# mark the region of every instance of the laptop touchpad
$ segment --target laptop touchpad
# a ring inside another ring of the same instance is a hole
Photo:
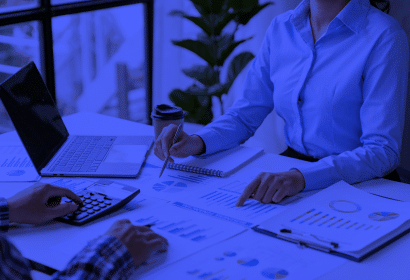
[[[120,162],[135,163],[139,163],[143,162],[148,148],[148,146],[144,145],[113,145],[113,146],[108,155],[104,161],[105,162]]]

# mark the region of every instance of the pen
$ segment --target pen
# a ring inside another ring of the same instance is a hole
[[[308,234],[313,237],[319,241],[321,242],[328,243],[336,249],[340,246],[339,245],[337,242],[326,241],[322,239],[321,239],[316,236],[312,234]],[[281,229],[280,232],[283,233],[287,233],[292,234],[292,230],[288,229]],[[304,245],[308,244],[309,243],[305,243],[299,242],[299,244]],[[293,234],[298,234],[300,233],[293,232]]]
[[[180,134],[182,130],[182,124],[180,124],[177,129],[177,130],[173,139],[173,143],[172,143],[171,147],[176,143]],[[164,171],[170,157],[170,156],[169,154],[165,161],[160,173],[159,178],[160,178]]]

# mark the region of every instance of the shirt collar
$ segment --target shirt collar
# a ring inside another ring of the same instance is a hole
[[[368,0],[351,0],[344,8],[336,17],[340,21],[354,32],[359,33],[364,24],[367,15],[370,8],[370,4]],[[302,26],[306,24],[306,21],[309,15],[310,5],[310,0],[303,0],[294,10],[291,16],[291,21],[297,29],[302,29]]]

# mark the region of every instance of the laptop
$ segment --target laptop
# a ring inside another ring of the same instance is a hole
[[[153,143],[154,137],[149,135],[145,136],[105,136],[83,135],[69,135],[56,106],[39,72],[34,63],[30,62],[0,85],[0,97],[30,158],[38,173],[42,176],[74,176],[97,177],[136,177]]]

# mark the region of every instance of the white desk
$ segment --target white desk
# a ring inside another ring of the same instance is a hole
[[[408,279],[410,274],[410,267],[408,260],[410,249],[410,235],[406,235],[360,263],[349,261],[319,278],[322,279]],[[149,126],[91,113],[80,113],[63,118],[70,134],[85,134],[92,135],[96,134],[107,135],[130,135],[153,134],[153,128]],[[53,258],[59,257],[51,251],[44,253],[39,253],[45,242],[50,241],[43,238],[49,234],[61,235],[68,234],[57,224],[43,228],[44,232],[37,230],[34,234],[23,230],[11,230],[8,235],[15,245],[25,256],[38,262],[53,267]],[[369,192],[410,202],[410,185],[378,179],[362,183],[356,186]],[[268,165],[272,171],[284,171],[293,166],[297,167],[307,163],[297,160],[268,154],[259,158],[250,165],[254,167],[262,166],[266,169]],[[1,196],[8,197],[33,183],[2,183],[0,187]],[[19,141],[15,132],[0,135],[0,142]],[[259,233],[252,233],[258,239]]]

